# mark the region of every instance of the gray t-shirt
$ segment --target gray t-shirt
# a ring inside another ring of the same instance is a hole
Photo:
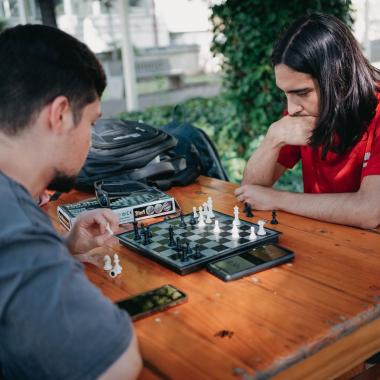
[[[11,379],[94,379],[106,370],[129,346],[131,339],[131,322],[129,316],[106,299],[96,287],[89,282],[83,271],[83,266],[72,257],[60,236],[55,231],[47,215],[40,210],[26,190],[20,185],[0,172],[0,378]]]

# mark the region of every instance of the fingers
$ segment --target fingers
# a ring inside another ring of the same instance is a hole
[[[94,227],[94,224],[98,225],[100,234],[113,234],[114,231],[117,230],[119,223],[118,216],[109,209],[98,209],[96,210],[87,211],[82,213],[78,216],[77,221],[81,226],[85,228]]]
[[[106,234],[99,235],[95,237],[94,237],[93,241],[95,245],[95,247],[100,247],[104,245],[109,241],[112,240],[113,235],[112,235],[107,232]]]

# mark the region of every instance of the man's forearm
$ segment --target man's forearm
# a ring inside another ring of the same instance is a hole
[[[272,190],[276,192],[273,197],[274,201],[274,208],[303,216],[334,223],[349,225],[364,228],[376,228],[379,224],[377,208],[369,202],[362,198],[360,193],[318,194],[313,194],[295,193]]]
[[[276,166],[279,153],[281,146],[268,134],[267,134],[258,149],[253,153],[248,162],[245,169],[242,184],[252,184],[266,186],[272,186],[275,181]]]

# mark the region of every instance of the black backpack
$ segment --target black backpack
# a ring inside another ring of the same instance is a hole
[[[228,175],[223,167],[217,150],[213,142],[203,130],[194,126],[188,122],[184,121],[179,121],[182,113],[182,119],[186,118],[183,108],[178,105],[173,108],[173,121],[162,127],[161,130],[178,139],[178,143],[174,150],[180,155],[185,155],[192,145],[197,149],[200,162],[200,174],[211,177],[227,181],[229,181]]]
[[[136,180],[158,188],[162,190],[167,190],[174,186],[183,186],[194,182],[200,174],[228,181],[228,177],[221,163],[217,150],[212,142],[204,131],[186,122],[178,122],[179,106],[173,110],[173,121],[160,129],[151,126],[141,122],[112,119],[101,119],[95,124],[92,134],[92,146],[86,161],[77,178],[76,188],[83,191],[94,191],[93,182],[100,180]]]
[[[200,175],[200,163],[198,151],[191,145],[179,155],[176,149],[179,141],[174,137],[161,130],[140,122],[111,119],[101,119],[95,125],[92,132],[92,146],[85,163],[77,178],[75,188],[84,191],[93,191],[93,182],[100,180],[138,180],[151,186],[155,186],[163,190],[167,190],[174,185],[186,185],[194,181]]]

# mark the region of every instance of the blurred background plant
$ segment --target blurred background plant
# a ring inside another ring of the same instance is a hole
[[[277,0],[227,0],[211,7],[212,12],[211,17],[214,35],[212,46],[212,51],[222,62],[224,92],[217,97],[206,99],[198,98],[187,101],[183,104],[187,115],[187,121],[206,131],[216,144],[223,163],[232,181],[240,182],[246,161],[261,142],[269,126],[280,117],[286,107],[284,95],[276,88],[274,74],[270,62],[270,57],[274,42],[292,21],[305,14],[316,11],[332,14],[345,21],[348,25],[352,25],[351,0],[290,0],[285,2]],[[172,106],[150,108],[142,112],[122,114],[122,118],[139,119],[156,126],[162,126],[171,120]],[[299,163],[293,170],[287,171],[276,186],[285,190],[302,191],[301,167]]]
[[[2,32],[7,26],[6,20],[0,18],[0,32]]]

